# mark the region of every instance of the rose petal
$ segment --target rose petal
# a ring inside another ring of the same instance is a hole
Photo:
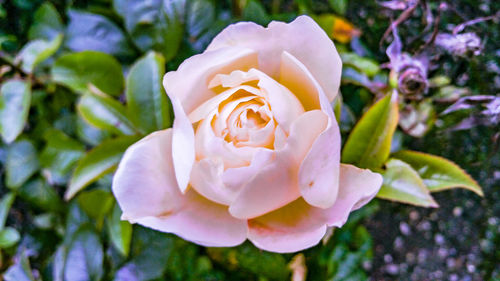
[[[123,218],[128,219],[134,219],[138,217],[159,215],[177,210],[182,205],[182,195],[178,188],[172,161],[172,129],[168,129],[162,131],[154,132],[128,148],[123,157],[113,178],[112,190],[123,212]]]
[[[297,199],[300,195],[298,183],[298,167],[306,155],[313,142],[326,126],[327,122],[327,118],[326,114],[319,110],[314,110],[302,114],[291,126],[290,135],[284,148],[274,153],[274,159],[270,161],[254,174],[241,190],[237,197],[231,204],[229,210],[234,217],[241,218],[251,218],[256,217],[277,209]]]
[[[229,205],[234,200],[238,190],[233,190],[225,186],[221,179],[224,171],[224,166],[223,161],[219,158],[212,158],[210,159],[206,158],[194,164],[191,176],[191,186],[199,193],[208,199],[220,204]]]
[[[280,126],[287,132],[290,128],[291,123],[297,119],[304,111],[304,109],[302,105],[295,95],[288,89],[264,73],[256,69],[252,69],[247,73],[259,77],[258,85],[263,93],[266,95],[266,99],[269,103],[274,117]]]
[[[173,233],[181,237],[186,240],[191,241],[200,245],[210,247],[226,247],[235,246],[245,241],[247,233],[247,222],[230,216],[226,206],[214,203],[197,194],[194,190],[190,189],[185,195],[183,208],[177,212],[160,217],[145,217],[137,219],[137,223],[160,231]]]
[[[297,173],[290,164],[293,160],[290,154],[275,155],[275,159],[265,166],[261,168],[259,172],[244,186],[236,198],[231,204],[229,210],[232,216],[242,219],[257,217],[271,211],[279,208],[297,199],[300,195],[297,183]]]
[[[226,206],[220,205],[203,198],[193,190],[188,190],[184,196],[177,187],[171,152],[172,142],[172,128],[153,133],[128,148],[121,161],[113,180],[112,190],[123,213],[122,219],[126,219],[134,223],[138,223],[161,231],[174,233],[188,240],[207,246],[233,246],[241,243],[245,240],[247,231],[246,221],[236,219],[230,216]]]
[[[299,61],[289,53],[285,51],[281,53],[280,75],[279,82],[292,91],[301,103],[306,111],[316,109],[320,109],[319,95],[319,91],[322,91],[321,87],[318,87],[318,84],[307,69],[301,64],[296,62]]]
[[[302,196],[311,205],[322,208],[327,208],[333,205],[337,197],[339,177],[340,153],[341,142],[340,137],[340,132],[331,106],[322,89],[305,66],[297,59],[287,52],[283,52],[281,59],[281,68],[280,81],[293,90],[304,102],[312,107],[319,106],[328,117],[328,125],[311,146],[307,155],[301,164],[299,174],[299,184]]]
[[[170,94],[168,94],[172,105],[175,117],[172,128],[173,128],[172,141],[172,155],[175,174],[179,189],[184,193],[188,186],[190,174],[195,158],[195,145],[194,130],[190,121],[182,107],[180,102],[177,97]],[[164,79],[164,86],[166,83],[166,79]]]
[[[216,93],[208,87],[210,80],[217,74],[228,74],[235,70],[242,70],[244,71],[257,66],[257,55],[255,51],[245,48],[232,47],[211,51],[205,51],[204,53],[193,56],[185,60],[176,71],[167,72],[164,78],[164,85],[168,95],[177,97],[180,101],[185,112],[188,114],[202,103],[216,95]]]
[[[318,243],[323,236],[326,230],[326,226],[334,226],[339,227],[343,225],[347,220],[349,213],[365,204],[373,198],[377,193],[382,183],[382,177],[378,174],[349,165],[341,165],[340,174],[340,188],[337,200],[333,206],[327,209],[322,209],[309,205],[304,199],[300,198],[285,206],[279,209],[248,221],[249,230],[248,235],[248,239],[258,247],[265,250],[279,252],[293,252],[310,247]]]
[[[319,209],[313,207],[308,204],[301,198],[277,210],[272,212],[248,221],[249,230],[248,235],[248,239],[258,247],[265,250],[276,252],[295,252],[316,245],[322,238],[326,231],[326,219],[321,212],[318,212]]]
[[[237,147],[232,143],[227,142],[222,138],[215,135],[211,124],[212,117],[213,119],[216,113],[212,113],[209,117],[201,121],[198,126],[195,137],[196,139],[195,145],[196,145],[196,159],[213,158],[221,158],[224,162],[224,166],[225,168],[246,166],[249,165],[255,152],[255,147]]]
[[[324,210],[328,218],[328,226],[332,226],[341,227],[347,220],[349,213],[360,208],[374,198],[380,189],[383,180],[382,176],[367,169],[360,169],[354,166],[345,164],[340,164],[340,184],[339,191],[336,202],[331,208]]]
[[[243,47],[258,51],[259,69],[263,71],[270,76],[275,78],[279,76],[280,66],[280,57],[282,52],[286,51],[293,55],[306,66],[316,79],[324,90],[329,100],[332,101],[337,94],[340,85],[341,67],[341,60],[332,41],[322,29],[309,16],[299,16],[292,22],[288,24],[281,22],[271,22],[267,28],[261,26],[250,22],[241,22],[229,26],[216,36],[206,50],[211,51],[230,46],[237,47]]]

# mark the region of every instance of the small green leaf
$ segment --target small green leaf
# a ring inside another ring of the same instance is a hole
[[[115,24],[110,20],[103,16],[96,14],[89,13],[76,10],[70,10],[68,14],[69,18],[69,24],[67,28],[67,38],[65,43],[67,47],[73,51],[78,51],[91,50],[103,52],[124,59],[134,56],[135,52],[131,45],[129,43],[123,31]]]
[[[131,117],[137,126],[143,133],[147,133],[168,128],[171,124],[171,112],[168,99],[162,84],[162,78],[165,72],[165,61],[161,55],[150,51],[146,56],[137,61],[131,68],[126,81],[127,88],[126,92],[128,112]]]
[[[329,3],[331,8],[337,13],[341,15],[344,15],[346,11],[348,2],[348,0],[328,0]]]
[[[136,133],[134,126],[127,116],[127,110],[122,104],[110,97],[92,93],[88,93],[83,95],[78,103],[77,108],[80,115],[83,119],[92,125],[100,129],[107,130],[114,133],[119,134],[132,135]]]
[[[31,141],[27,140],[21,140],[12,144],[8,147],[6,165],[6,183],[7,187],[14,189],[18,188],[36,172],[39,168],[39,163],[36,150],[34,146]]]
[[[51,186],[47,184],[47,182],[40,178],[38,178],[28,182],[19,188],[19,197],[25,201],[45,211],[49,211],[56,212],[62,210],[63,206],[62,202],[58,194],[55,189]]]
[[[178,50],[182,41],[183,33],[183,22],[185,6],[186,1],[180,0],[158,1],[128,0],[126,4],[127,9],[119,9],[118,11],[124,18],[126,28],[135,44],[140,50],[144,52],[152,50],[162,53],[166,60],[168,61],[174,57]]]
[[[111,241],[115,247],[124,257],[128,256],[130,249],[130,245],[132,237],[132,225],[127,221],[121,220],[121,216],[122,212],[118,204],[115,204],[112,212],[108,216],[106,222],[107,230]]]
[[[116,280],[124,281],[125,280],[154,280],[161,279],[166,270],[166,266],[173,251],[174,241],[173,237],[170,235],[139,226],[134,229],[130,253],[131,257],[130,260],[117,271],[115,276]]]
[[[101,243],[99,237],[94,230],[87,225],[80,227],[73,237],[68,249],[64,270],[64,274],[65,280],[101,280],[103,273],[103,259],[104,255]]]
[[[109,137],[110,137],[110,133],[108,131],[102,130],[91,125],[87,122],[80,116],[78,116],[76,124],[76,134],[78,139],[89,145],[93,146],[97,146],[99,144],[104,140]]]
[[[111,172],[117,165],[126,149],[139,138],[135,136],[123,136],[113,139],[104,141],[104,142],[89,152],[79,161],[71,179],[69,186],[65,194],[65,199],[68,200],[72,198],[76,193],[88,185],[107,173]]]
[[[27,120],[31,98],[31,86],[28,82],[17,80],[11,80],[4,83],[3,84],[0,89],[0,133],[4,141],[7,143],[13,142],[22,131]]]
[[[94,189],[94,190],[83,192],[76,198],[81,207],[87,214],[90,217],[97,220],[102,218],[108,214],[111,209],[113,205],[114,200],[113,195],[109,192],[104,190],[98,189]]]
[[[11,227],[7,227],[0,231],[0,249],[3,249],[8,248],[13,246],[20,240],[20,236],[19,232],[15,229]]]
[[[88,92],[91,85],[103,92],[114,96],[118,96],[123,92],[124,84],[124,80],[121,66],[115,58],[108,54],[94,51],[84,51],[76,53],[68,53],[58,58],[55,62],[51,70],[51,74],[55,82],[59,83],[81,94]]]
[[[350,66],[363,73],[370,77],[374,76],[380,72],[380,68],[377,62],[371,59],[370,59],[356,55],[358,54],[352,53],[342,53],[340,54],[343,64],[347,66]]]
[[[69,174],[77,161],[82,157],[85,151],[84,145],[69,137],[61,131],[53,129],[49,129],[45,133],[44,137],[47,143],[40,156],[40,162],[43,170],[43,174],[49,183],[54,184],[62,184],[66,183],[69,177]]]
[[[438,205],[431,196],[429,191],[422,180],[419,175],[411,166],[404,162],[396,159],[390,159],[386,164],[386,170],[383,174],[383,184],[377,196],[377,197],[393,201],[401,202],[424,207],[438,207]]]
[[[462,188],[467,189],[483,197],[483,192],[475,180],[457,165],[449,160],[441,157],[420,152],[406,150],[395,153],[392,157],[402,160],[410,165],[419,173],[427,187],[431,192],[435,192],[455,188]]]
[[[64,26],[62,22],[59,14],[53,5],[49,2],[45,2],[36,11],[34,15],[33,23],[29,29],[28,36],[30,40],[38,39],[51,40],[64,32]]]
[[[15,198],[15,194],[11,192],[3,196],[1,200],[0,201],[0,231],[4,229],[5,223],[10,209],[13,203]]]
[[[186,28],[188,33],[191,38],[196,38],[209,29],[210,26],[212,25],[216,18],[216,14],[214,2],[210,0],[192,0],[187,3],[186,22]]]
[[[399,114],[398,111],[397,93],[395,90],[392,94],[388,94],[369,109],[358,122],[349,136],[342,152],[342,162],[353,164],[361,168],[378,169],[383,165],[389,156],[392,138],[398,123]]]
[[[264,7],[260,2],[261,1],[252,0],[248,0],[242,12],[242,16],[243,20],[247,21],[251,21],[261,25],[265,26],[270,22],[270,18],[266,11]]]
[[[21,50],[18,57],[22,62],[21,66],[22,70],[28,73],[32,73],[36,66],[50,57],[55,54],[61,45],[63,36],[60,34],[50,41],[40,39],[32,41],[25,45]]]

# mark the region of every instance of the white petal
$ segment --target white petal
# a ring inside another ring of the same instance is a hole
[[[332,101],[337,94],[340,85],[340,81],[342,64],[340,58],[332,41],[322,29],[309,16],[299,16],[294,21],[289,24],[274,21],[266,28],[250,22],[241,22],[229,26],[216,36],[206,50],[210,51],[231,46],[249,48],[258,52],[259,69],[274,78],[279,76],[280,61],[282,52],[286,51],[293,55],[306,66],[316,79],[324,90],[329,100]]]

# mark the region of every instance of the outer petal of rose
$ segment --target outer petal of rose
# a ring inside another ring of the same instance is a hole
[[[204,53],[193,56],[185,60],[179,67],[177,71],[171,71],[167,73],[164,78],[164,84],[167,94],[178,98],[185,112],[188,114],[193,110],[204,102],[216,95],[216,93],[208,87],[209,83],[216,74],[228,74],[235,70],[243,70],[245,71],[257,66],[257,53],[251,49],[234,47],[232,48],[223,48],[213,51],[205,51]]]
[[[112,190],[123,212],[123,219],[133,220],[138,217],[147,216],[155,216],[175,211],[182,205],[183,197],[177,185],[172,159],[172,129],[167,129],[162,131],[154,132],[128,148],[121,161],[113,179]]]
[[[367,169],[361,169],[351,165],[341,164],[340,169],[340,186],[338,195],[334,205],[330,208],[323,211],[328,220],[328,226],[333,226],[340,227],[346,222],[350,212],[358,209],[373,199],[380,189],[383,179],[381,175],[377,173],[374,173]]]
[[[274,252],[295,252],[316,245],[322,238],[326,231],[326,219],[321,212],[317,212],[318,209],[307,204],[303,199],[300,198],[295,201],[277,210],[272,212],[248,221],[249,230],[248,235],[248,239],[258,247],[262,249]]]
[[[281,22],[271,22],[267,28],[261,26],[254,23],[246,22],[237,23],[229,26],[216,36],[206,50],[211,51],[230,46],[245,47],[258,51],[259,55],[259,68],[272,77],[277,78],[279,74],[281,52],[286,51],[294,56],[304,64],[318,81],[331,102],[337,94],[340,83],[341,69],[342,67],[340,58],[332,41],[322,29],[309,16],[299,16],[294,21],[289,24]]]
[[[177,212],[159,217],[153,216],[137,219],[136,222],[140,224],[160,231],[173,233],[181,237],[186,240],[191,241],[200,245],[211,247],[225,247],[238,245],[245,241],[247,234],[247,224],[246,220],[240,220],[231,216],[227,210],[227,206],[221,205],[208,200],[199,195],[191,188],[185,195],[185,205]]]
[[[302,196],[311,205],[322,208],[327,208],[333,205],[337,197],[339,177],[340,149],[341,146],[340,133],[332,108],[321,87],[308,70],[299,60],[287,52],[283,52],[281,59],[281,66],[280,81],[300,97],[307,104],[312,107],[319,106],[323,112],[327,114],[328,118],[328,125],[311,146],[307,155],[301,164],[299,174],[299,184]]]
[[[242,188],[240,192],[230,206],[229,210],[234,217],[241,218],[253,218],[277,209],[297,199],[300,195],[298,183],[298,168],[309,150],[313,142],[325,127],[327,122],[327,118],[326,114],[319,110],[313,110],[303,114],[291,125],[290,134],[287,140],[287,143],[283,149],[275,152],[274,158],[256,172]],[[228,172],[224,177],[228,178]]]
[[[190,121],[182,107],[182,106],[179,100],[176,96],[172,95],[167,92],[172,105],[175,117],[173,124],[173,130],[171,152],[173,159],[173,163],[175,174],[179,189],[184,193],[188,187],[190,174],[195,158],[195,145],[194,130]],[[164,79],[164,86],[168,84],[167,79]]]
[[[337,200],[333,206],[327,209],[318,208],[310,205],[301,198],[279,209],[248,221],[249,231],[248,237],[256,246],[265,250],[280,252],[289,252],[296,251],[313,246],[320,241],[325,232],[325,226],[334,226],[339,227],[343,225],[347,220],[349,213],[365,204],[375,196],[381,187],[382,181],[381,176],[368,170],[360,169],[350,165],[341,165],[340,182],[340,189]],[[284,241],[288,242],[283,246]]]

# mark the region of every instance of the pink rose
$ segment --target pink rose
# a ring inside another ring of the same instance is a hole
[[[161,231],[173,233],[187,240],[206,246],[235,246],[248,239],[259,248],[275,252],[292,252],[313,246],[321,240],[328,226],[340,227],[345,223],[350,212],[362,206],[374,197],[382,184],[382,176],[350,165],[339,164],[341,143],[339,129],[330,104],[337,94],[341,75],[341,61],[333,43],[319,26],[309,17],[301,16],[291,23],[273,22],[266,28],[250,22],[242,22],[229,26],[214,39],[205,52],[185,60],[177,71],[168,72],[164,78],[164,86],[173,106],[175,117],[173,128],[153,133],[130,147],[123,157],[113,180],[113,191],[123,212],[123,219]]]

